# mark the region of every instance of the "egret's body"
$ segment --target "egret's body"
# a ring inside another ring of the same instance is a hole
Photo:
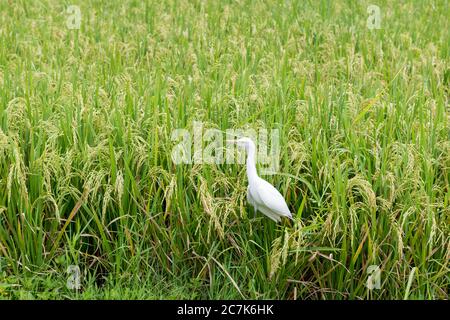
[[[281,221],[281,217],[285,217],[292,219],[291,213],[283,197],[277,189],[268,182],[258,176],[257,174],[255,158],[256,148],[252,140],[248,138],[242,138],[236,141],[239,146],[244,148],[247,152],[247,158],[246,163],[248,182],[249,184],[247,190],[247,200],[254,208],[256,213],[258,210],[276,222]]]

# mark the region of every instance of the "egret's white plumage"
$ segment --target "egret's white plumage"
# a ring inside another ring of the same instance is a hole
[[[247,197],[248,202],[254,207],[256,213],[257,209],[276,222],[281,221],[281,217],[286,217],[292,220],[292,215],[283,197],[277,189],[268,182],[261,178],[257,175],[255,159],[256,146],[250,138],[241,138],[235,141],[239,147],[245,148],[247,152],[247,159],[246,163],[248,180]]]

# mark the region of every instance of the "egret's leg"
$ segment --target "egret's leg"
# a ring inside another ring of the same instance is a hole
[[[253,218],[255,219],[256,217],[257,209],[255,205],[254,208],[254,214]]]

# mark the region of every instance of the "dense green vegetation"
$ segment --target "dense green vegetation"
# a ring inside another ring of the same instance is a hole
[[[450,244],[450,142],[448,1],[375,1],[381,11],[381,29],[368,29],[368,1],[132,1],[0,1],[0,296],[7,299],[40,298],[145,298],[241,299],[448,299]],[[276,224],[247,206],[245,166],[234,164],[173,164],[171,132],[179,127],[191,130],[194,120],[224,131],[231,128],[279,129],[281,150],[279,174],[264,177],[282,192],[297,222]],[[80,291],[67,288],[69,265],[78,265],[82,274]],[[80,30],[67,28],[68,5],[78,5],[81,11]],[[381,269],[380,288],[371,290],[366,287],[371,264]]]

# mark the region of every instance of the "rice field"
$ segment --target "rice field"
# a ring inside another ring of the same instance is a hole
[[[223,0],[105,1],[1,0],[0,9],[0,299],[449,299],[450,213],[449,1],[412,1],[277,1]],[[279,131],[279,165],[276,174],[263,176],[283,194],[296,222],[276,224],[258,212],[255,218],[246,198],[247,180],[244,165],[237,163],[173,163],[174,130],[193,132],[196,121],[221,133],[231,129]]]

